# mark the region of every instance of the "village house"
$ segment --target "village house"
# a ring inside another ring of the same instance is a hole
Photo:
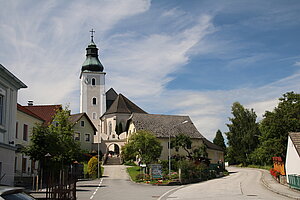
[[[290,186],[294,188],[300,189],[300,132],[290,132],[288,136],[288,141],[287,150],[285,167],[286,171],[287,181]]]
[[[15,153],[16,149],[15,144],[16,122],[17,102],[18,90],[21,88],[26,88],[27,86],[15,76],[10,72],[2,65],[0,63],[0,184],[7,185],[13,185],[14,181],[14,171]]]

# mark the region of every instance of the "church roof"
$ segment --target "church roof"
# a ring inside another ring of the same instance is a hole
[[[299,157],[300,155],[300,132],[292,132],[290,133],[289,134],[289,135],[294,145],[296,150],[297,150]]]
[[[60,105],[34,105],[30,106],[22,106],[24,107],[30,111],[44,120],[46,125],[49,125],[51,123],[54,116],[60,108],[61,110],[62,108],[62,106]]]
[[[79,113],[77,114],[73,114],[69,116],[69,121],[74,125],[84,116],[85,116],[93,128],[95,132],[96,131],[98,130],[96,128],[86,113]]]
[[[106,110],[108,110],[118,96],[118,95],[114,89],[112,88],[110,88],[106,93]]]
[[[137,131],[140,130],[146,130],[151,132],[157,137],[165,138],[169,136],[174,137],[180,133],[188,135],[191,138],[196,138],[200,139],[204,138],[194,125],[189,117],[189,116],[167,115],[153,114],[137,113],[133,113],[131,117],[128,122],[130,122],[131,121],[134,125]]]
[[[106,114],[121,113],[125,113],[129,114],[134,113],[147,113],[135,104],[132,102],[127,98],[121,94],[119,94],[108,110],[104,113]]]

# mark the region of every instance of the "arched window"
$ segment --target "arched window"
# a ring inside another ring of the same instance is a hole
[[[112,124],[113,123],[109,122],[109,136],[112,132]]]
[[[94,119],[98,118],[97,117],[97,113],[93,112],[92,117]]]
[[[92,104],[95,105],[97,104],[97,98],[95,96],[92,100]]]
[[[96,85],[96,79],[94,78],[92,78],[92,84],[93,86]]]

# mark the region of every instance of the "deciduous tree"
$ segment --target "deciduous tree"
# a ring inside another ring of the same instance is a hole
[[[257,117],[253,109],[249,110],[244,108],[239,102],[235,102],[232,107],[232,113],[233,117],[228,119],[232,123],[227,125],[230,131],[226,133],[228,141],[229,149],[228,147],[227,158],[230,163],[242,163],[246,165],[250,162],[250,155],[254,150],[257,146],[258,142],[258,138],[260,134],[256,120]]]
[[[277,156],[281,156],[285,161],[287,147],[288,133],[291,132],[296,132],[300,131],[300,95],[293,92],[288,92],[283,95],[283,97],[279,98],[279,103],[277,107],[271,112],[267,111],[264,115],[264,119],[262,121],[260,125],[261,136],[259,139],[260,143],[259,146],[251,156],[253,161],[258,164],[272,164],[272,157]]]
[[[149,164],[154,161],[155,161],[160,157],[162,149],[162,147],[159,141],[154,135],[147,131],[142,131],[142,130],[137,132],[130,136],[130,137],[127,144],[125,144],[122,148],[122,157],[126,160],[124,161],[129,160],[136,157],[137,156],[140,158],[142,163]]]

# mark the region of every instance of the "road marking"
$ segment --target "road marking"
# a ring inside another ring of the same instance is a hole
[[[170,190],[166,192],[157,199],[158,200],[162,200],[165,196],[169,195],[174,191],[178,190],[186,186],[181,185],[183,186],[179,186]]]
[[[103,179],[102,177],[98,185],[98,186],[95,190],[93,194],[90,198],[91,199],[93,199],[98,190],[101,186]]]

